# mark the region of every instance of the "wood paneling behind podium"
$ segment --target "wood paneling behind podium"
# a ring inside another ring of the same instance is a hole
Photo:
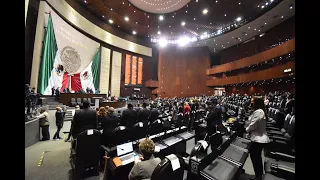
[[[176,96],[180,97],[189,96],[193,96],[203,94],[208,94],[211,88],[207,87],[205,82],[207,78],[206,75],[206,70],[210,65],[210,53],[207,47],[184,48],[168,47],[167,48],[159,50],[158,75],[159,88],[154,91],[158,92],[158,96],[163,97],[172,97]]]

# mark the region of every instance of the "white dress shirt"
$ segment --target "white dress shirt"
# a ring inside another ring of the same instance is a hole
[[[246,129],[247,132],[250,133],[251,138],[250,136],[251,141],[261,143],[269,143],[270,141],[270,140],[267,134],[266,127],[266,117],[264,112],[262,109],[258,109],[254,111],[250,117],[249,115],[249,125]]]

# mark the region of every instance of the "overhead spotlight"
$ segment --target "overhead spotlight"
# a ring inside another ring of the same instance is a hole
[[[102,17],[104,18],[104,14]]]
[[[274,0],[270,0],[271,4]]]
[[[109,23],[112,24],[113,24],[114,21],[111,19],[109,19]]]
[[[88,3],[86,2],[88,1],[84,0],[84,3]]]
[[[178,39],[178,42],[179,46],[184,46],[190,42],[190,38],[189,38],[185,36],[181,37]]]
[[[293,5],[288,6],[290,7],[291,10],[293,7]]]
[[[160,22],[161,21],[165,18],[161,15],[159,17]]]
[[[136,31],[131,32],[135,35],[136,33]]]
[[[180,24],[183,26],[185,26],[186,23],[184,21]]]
[[[161,33],[162,32],[158,31],[157,34],[160,35]]]
[[[224,16],[227,16],[227,14],[224,14]]]
[[[265,6],[263,5],[261,6],[262,10]]]
[[[206,10],[205,8],[202,12],[203,14],[207,14],[208,12],[207,8]]]
[[[163,38],[161,38],[158,42],[160,47],[165,47],[168,43],[167,39]]]
[[[239,17],[235,20],[239,22],[240,20],[241,22],[241,19],[243,18]]]
[[[127,16],[123,19],[125,19],[125,21],[129,21],[129,18]]]
[[[281,16],[282,19],[284,16]]]

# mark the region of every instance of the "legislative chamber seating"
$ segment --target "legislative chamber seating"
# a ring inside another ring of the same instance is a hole
[[[166,180],[164,179],[170,180],[168,179],[182,180],[184,175],[184,169],[185,165],[184,164],[184,160],[180,157],[177,156],[173,154],[169,154],[171,155],[166,156],[156,167],[152,174],[151,179],[152,180]]]
[[[77,105],[76,99],[75,98],[71,98],[71,106],[74,107]]]
[[[73,170],[75,179],[80,179],[80,178],[85,171],[92,168],[96,171],[96,175],[99,175],[99,171],[100,151],[100,132],[96,130],[92,129],[91,129],[84,131],[79,134],[76,139],[76,142],[75,149],[71,149],[71,154],[70,163]]]

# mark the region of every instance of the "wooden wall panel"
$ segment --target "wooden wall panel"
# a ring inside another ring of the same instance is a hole
[[[111,95],[119,97],[120,95],[120,90],[121,74],[121,70],[122,54],[116,51],[113,51],[112,58],[111,78]]]
[[[108,94],[109,88],[109,84],[110,66],[110,56],[111,50],[107,48],[103,47],[101,47],[101,60],[100,77],[100,93],[107,94]]]
[[[284,73],[284,70],[289,68],[293,69],[293,74],[295,74],[294,70],[295,66],[295,62],[290,62],[285,64],[274,67],[268,69],[250,73],[242,74],[236,76],[232,76],[224,78],[222,78],[210,79],[206,81],[207,86],[218,86],[232,84],[244,83],[248,82],[264,80],[278,78],[287,76],[289,75]]]
[[[207,87],[205,83],[206,78],[206,70],[210,65],[210,54],[208,48],[185,48],[181,49],[173,47],[166,49],[159,50],[158,75],[159,88],[153,91],[153,93],[157,93],[159,97],[172,97],[176,96],[178,97],[193,96],[203,94],[208,94],[211,88]]]
[[[292,39],[280,45],[265,51],[257,54],[253,56],[248,57],[235,61],[210,68],[207,72],[207,75],[211,75],[228,71],[233,70],[234,70],[250,66],[259,63],[272,59],[291,52],[295,51],[295,39]]]
[[[246,86],[237,86],[233,87],[229,86],[230,87],[225,87],[226,95],[237,94],[237,93],[242,95],[244,94],[253,95],[256,93],[258,93],[262,95],[267,94],[270,92],[279,91],[287,91],[291,93],[295,94],[295,84],[293,83],[285,83],[281,84],[274,84],[264,85]]]

